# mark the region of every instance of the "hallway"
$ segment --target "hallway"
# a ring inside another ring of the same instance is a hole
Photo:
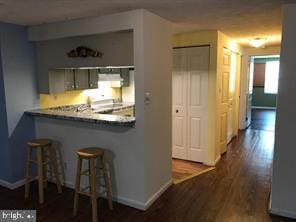
[[[248,129],[240,134],[228,147],[228,152],[222,157],[215,170],[180,184],[171,186],[146,212],[144,212],[119,204],[114,203],[114,211],[110,211],[105,200],[99,200],[99,221],[136,222],[211,222],[215,221],[220,222],[269,222],[292,221],[288,219],[277,217],[271,217],[267,212],[268,203],[270,188],[270,179],[273,150],[273,142],[274,134],[272,131]],[[23,187],[13,191],[4,188],[0,188],[0,209],[37,209],[39,221],[90,221],[91,212],[89,200],[86,197],[81,199],[81,209],[76,218],[72,218],[73,190],[64,188],[62,196],[57,194],[54,186],[49,186],[46,199],[46,203],[43,206],[38,204],[36,184],[32,187],[34,190],[31,201],[25,201],[23,197],[24,191]]]

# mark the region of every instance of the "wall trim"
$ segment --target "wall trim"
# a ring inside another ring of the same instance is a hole
[[[121,196],[113,197],[113,200],[124,205],[125,205],[138,209],[145,211],[146,210],[166,191],[173,183],[172,179],[171,179],[166,183],[155,193],[148,199],[145,203],[126,198]],[[6,187],[7,188],[11,190],[13,190],[22,186],[25,184],[25,179],[23,179],[14,183],[11,183],[0,179],[0,186]],[[64,186],[68,188],[74,189],[75,187],[73,183],[67,181],[63,183]]]
[[[173,180],[171,179],[166,183],[155,193],[148,199],[144,205],[144,208],[141,210],[147,210],[161,195],[173,184]]]
[[[253,106],[250,108],[255,109],[265,109],[276,110],[276,107],[272,107],[258,106]]]
[[[24,185],[25,183],[25,179],[23,179],[13,183],[8,182],[4,180],[1,180],[0,178],[0,186],[6,187],[7,188],[11,190],[17,189],[18,188]]]
[[[207,161],[203,162],[205,165],[210,166],[216,166],[216,164],[220,161],[221,157],[221,155],[220,155],[215,159],[217,160],[211,161]]]
[[[124,205],[128,206],[145,211],[146,210],[165,192],[173,183],[172,179],[171,179],[166,183],[155,193],[145,202],[146,203],[137,201],[131,199],[119,196],[113,197],[113,199],[114,201]],[[68,188],[75,189],[75,187],[73,183],[66,181],[65,183],[64,181],[64,186],[66,186]]]
[[[276,215],[285,217],[289,218],[296,219],[296,212],[289,211],[277,208],[269,208],[269,213],[273,215]]]

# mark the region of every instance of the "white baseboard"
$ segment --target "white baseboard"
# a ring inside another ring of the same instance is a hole
[[[270,207],[272,206],[271,201],[272,197],[271,199],[272,192],[269,198],[269,208],[268,210],[270,214],[275,215],[281,216],[289,218],[296,219],[296,212],[289,211],[276,208],[274,208]]]
[[[8,182],[4,180],[1,180],[0,178],[0,186],[6,187],[7,188],[13,190],[22,186],[25,184],[25,179],[23,179],[19,181],[12,183]]]
[[[220,161],[221,157],[221,155],[219,155],[216,159],[215,161],[208,161],[204,162],[205,165],[210,166],[216,166],[216,164]]]
[[[161,187],[156,193],[151,196],[145,204],[143,209],[141,210],[146,210],[161,196],[173,183],[172,179],[171,179]]]
[[[130,199],[123,197],[119,196],[113,197],[113,200],[116,202],[138,209],[145,211],[171,186],[173,181],[171,180],[170,180],[165,184],[154,194],[150,197],[146,203],[141,202]],[[65,181],[64,186],[69,187],[67,188],[75,189],[75,187],[73,183]]]
[[[276,110],[276,107],[271,107],[257,106],[253,106],[250,108],[255,109],[265,109]]]
[[[269,208],[269,213],[275,215],[281,216],[289,218],[296,219],[296,212],[289,211],[281,209],[271,208]]]
[[[219,155],[215,161],[215,165],[220,161],[221,157],[221,155]]]
[[[162,186],[159,190],[148,199],[145,203],[137,201],[123,197],[118,196],[113,198],[116,202],[135,208],[146,211],[163,193],[172,185],[172,180],[170,180]],[[24,179],[13,183],[12,183],[2,180],[0,180],[0,186],[6,187],[7,188],[13,190],[22,186],[25,184],[25,179]],[[75,185],[73,183],[66,181],[63,184],[64,186],[68,188],[75,189]]]

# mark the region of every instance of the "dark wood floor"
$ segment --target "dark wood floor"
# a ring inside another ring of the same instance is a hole
[[[275,130],[275,126],[276,110],[270,109],[252,109],[252,111],[251,115],[252,115],[250,128],[255,129],[262,130],[273,131]]]
[[[99,222],[105,222],[109,221],[126,222],[212,222],[269,222],[292,221],[288,219],[272,216],[267,212],[270,189],[270,177],[273,152],[273,141],[274,133],[270,131],[248,129],[246,132],[242,132],[228,147],[228,152],[222,157],[215,170],[180,184],[171,187],[152,205],[150,209],[144,212],[128,207],[116,203],[114,211],[109,211],[105,200],[99,200]],[[32,197],[29,201],[24,201],[23,197],[24,191],[24,187],[11,191],[4,188],[0,188],[0,209],[37,209],[38,215],[38,221],[58,222],[59,221],[78,221],[85,222],[91,220],[90,201],[85,197],[82,198],[78,217],[72,218],[73,191],[69,189],[65,189],[62,195],[57,194],[54,186],[49,186],[47,193],[46,202],[43,206],[38,204],[36,184],[34,184],[35,188]]]

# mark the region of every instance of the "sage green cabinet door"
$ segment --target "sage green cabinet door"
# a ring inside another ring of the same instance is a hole
[[[75,89],[80,90],[84,89],[88,89],[89,87],[89,86],[88,69],[76,69],[74,70],[75,82]]]
[[[48,74],[49,76],[49,93],[51,94],[60,93],[65,91],[65,71],[62,69],[51,69]]]
[[[98,88],[98,69],[89,69],[89,87],[90,89],[94,89]]]
[[[123,80],[122,81],[122,87],[128,87],[130,84],[130,76],[129,69],[127,68],[122,68],[120,72],[120,75]]]
[[[66,91],[76,90],[75,89],[74,75],[74,71],[71,69],[65,69],[64,72],[64,86]]]

